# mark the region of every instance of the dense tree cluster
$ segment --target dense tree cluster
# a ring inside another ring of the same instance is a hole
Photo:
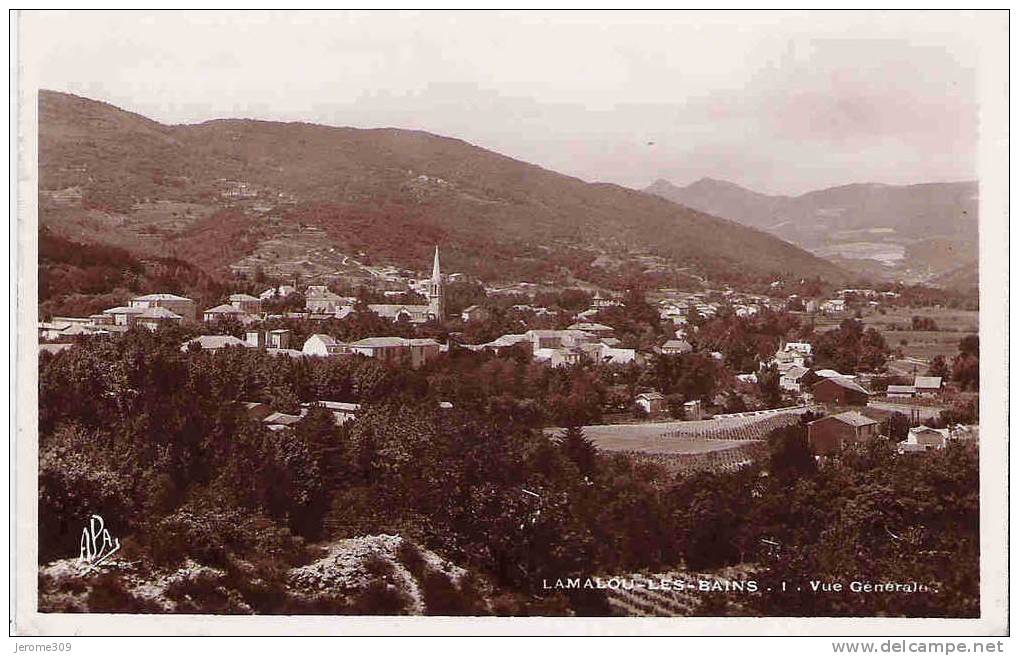
[[[813,344],[815,363],[819,368],[829,368],[847,374],[862,372],[879,372],[884,369],[890,350],[884,338],[879,331],[871,327],[865,328],[861,321],[853,319],[844,319],[837,329],[818,333]]]
[[[755,372],[762,363],[769,362],[779,347],[786,341],[795,341],[809,335],[810,329],[802,326],[795,315],[765,310],[751,317],[738,317],[730,310],[724,309],[714,317],[702,320],[699,324],[694,340],[702,350],[722,352],[726,363],[735,372]]]
[[[960,340],[959,351],[953,360],[951,378],[964,390],[975,390],[979,388],[979,337],[975,335],[969,335]]]
[[[902,458],[883,443],[818,468],[807,452],[803,426],[771,436],[771,459],[735,473],[672,475],[657,466],[599,453],[576,425],[592,421],[612,389],[605,381],[634,385],[640,381],[623,368],[608,375],[588,366],[555,371],[519,358],[455,352],[420,370],[395,369],[366,358],[295,359],[242,348],[208,352],[181,352],[182,333],[133,331],[119,339],[94,339],[40,361],[40,562],[75,555],[82,518],[97,511],[124,540],[126,554],[164,567],[190,558],[262,582],[238,591],[258,612],[294,612],[282,573],[309,557],[305,544],[322,539],[385,532],[403,534],[476,571],[518,601],[504,612],[605,612],[596,593],[562,596],[542,589],[542,579],[684,567],[704,569],[743,562],[758,562],[762,577],[790,580],[825,577],[913,578],[940,586],[938,596],[889,597],[773,595],[762,601],[761,614],[856,614],[971,615],[977,611],[976,455],[962,447]],[[361,414],[339,427],[326,410],[314,407],[291,429],[271,433],[249,418],[239,401],[262,401],[288,413],[319,399],[361,402]],[[697,355],[662,358],[659,385],[693,396],[709,393]],[[573,426],[559,436],[545,434],[540,427],[550,423]],[[771,556],[760,554],[762,539],[782,546]],[[116,606],[124,592],[111,589],[108,603]],[[439,408],[439,399],[453,400],[453,409]]]

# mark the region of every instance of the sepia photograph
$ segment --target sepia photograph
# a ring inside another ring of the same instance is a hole
[[[17,194],[17,425],[14,458],[18,634],[217,633],[220,625],[187,621],[269,621],[278,633],[309,620],[309,633],[390,632],[372,618],[457,618],[413,631],[467,634],[498,618],[501,633],[675,633],[706,619],[737,619],[737,634],[772,633],[776,617],[803,620],[801,632],[1007,633],[1007,513],[1006,312],[1007,205],[1007,11],[31,11],[12,12]],[[927,623],[851,624],[846,619]]]

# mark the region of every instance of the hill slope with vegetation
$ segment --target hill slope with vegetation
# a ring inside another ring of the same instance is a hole
[[[62,93],[42,91],[39,100],[40,194],[41,222],[78,239],[115,243],[134,251],[171,253],[187,261],[200,252],[221,268],[244,257],[261,241],[289,226],[320,226],[337,248],[396,263],[425,261],[434,243],[441,243],[450,266],[477,275],[540,276],[556,269],[556,261],[578,256],[580,270],[602,254],[655,254],[719,279],[782,275],[844,279],[844,270],[763,232],[616,185],[587,183],[453,139],[422,132],[394,129],[358,129],[247,120],[216,120],[196,125],[166,126],[110,105]],[[199,239],[189,238],[188,228],[227,209],[242,211],[224,236],[206,228]],[[208,257],[210,242],[219,248]]]

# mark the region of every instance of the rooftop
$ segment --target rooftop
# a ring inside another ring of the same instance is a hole
[[[579,322],[573,324],[568,327],[569,330],[574,330],[598,332],[614,331],[613,327],[594,322]]]
[[[825,382],[830,382],[840,386],[841,387],[869,395],[870,392],[850,379],[843,377],[829,377],[817,383],[819,385]]]
[[[401,337],[369,337],[351,343],[351,346],[360,347],[390,347],[408,345],[411,341]]]
[[[878,424],[881,423],[856,411],[849,411],[817,420],[815,421],[823,421],[826,419],[834,419],[851,426],[858,427]]]
[[[223,304],[207,309],[203,313],[210,314],[245,314],[245,312],[234,306],[229,304]]]
[[[247,347],[245,342],[231,335],[203,335],[187,342],[182,346],[182,350],[186,351],[191,345],[196,344],[203,349],[213,350],[231,346],[236,346]]]
[[[103,311],[103,314],[139,314],[145,311],[145,308],[121,306],[111,308]]]
[[[181,319],[181,316],[163,307],[152,307],[144,309],[138,316],[139,319],[144,319],[148,318],[157,319]]]
[[[356,403],[343,402],[333,401],[319,400],[314,402],[302,403],[301,405],[306,408],[314,406],[320,406],[333,411],[355,412],[361,409],[361,405]]]
[[[805,375],[809,370],[805,367],[794,365],[786,370],[783,376],[790,379],[797,380]]]
[[[154,293],[133,298],[132,301],[191,301],[191,299],[184,297],[168,293]]]

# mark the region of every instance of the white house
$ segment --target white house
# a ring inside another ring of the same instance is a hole
[[[916,388],[912,385],[888,385],[886,391],[887,398],[904,399],[913,398],[916,394]]]
[[[944,449],[952,437],[950,429],[937,429],[922,425],[910,428],[906,440],[899,443],[898,448],[899,453],[919,452]]]
[[[914,382],[914,386],[918,395],[923,396],[932,396],[941,392],[942,388],[942,378],[929,376],[916,376]]]
[[[312,334],[305,342],[301,351],[306,355],[325,357],[350,353],[351,351],[347,344],[341,342],[329,335],[325,334]]]
[[[805,367],[798,365],[793,365],[784,370],[780,376],[779,384],[781,389],[788,391],[797,393],[801,391],[801,382],[803,377],[810,371]]]
[[[847,309],[846,301],[843,299],[829,299],[820,304],[819,310],[825,314],[839,314],[844,313]]]
[[[654,391],[638,394],[635,399],[635,405],[649,415],[655,415],[660,414],[666,410],[666,405],[665,398],[660,392]]]
[[[693,350],[692,346],[687,341],[680,339],[672,339],[665,342],[659,349],[662,354],[673,355],[687,353]]]

